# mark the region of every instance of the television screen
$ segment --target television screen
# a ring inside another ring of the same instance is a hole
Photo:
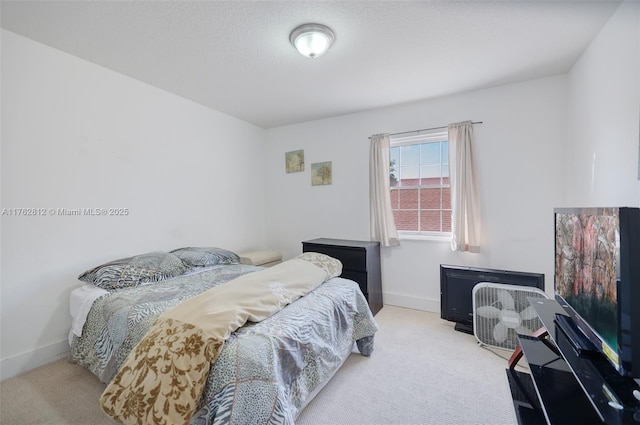
[[[640,308],[638,302],[640,298],[640,208],[616,207],[606,208],[555,209],[555,284],[556,298],[563,303],[564,308],[582,335],[579,340],[588,340],[598,352],[602,352],[621,375],[640,378]]]
[[[609,359],[614,366],[619,369],[618,347],[619,324],[618,315],[618,283],[620,279],[620,217],[618,208],[591,208],[593,209],[556,210],[555,219],[555,291],[579,316],[595,335],[598,340],[592,341]]]

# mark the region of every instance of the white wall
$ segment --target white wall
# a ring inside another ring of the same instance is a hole
[[[640,185],[638,181],[639,165],[638,161],[640,117],[640,3],[628,1],[622,4],[603,28],[568,74],[569,138],[567,157],[567,206],[640,206]]]
[[[70,325],[68,294],[80,284],[76,277],[86,269],[109,260],[156,250],[169,250],[184,246],[220,246],[235,250],[263,247],[264,243],[264,223],[263,218],[264,130],[98,66],[3,30],[2,39],[2,208],[129,208],[128,216],[2,216],[1,325],[0,372],[3,378],[52,360],[68,349],[67,336]]]
[[[383,248],[383,290],[385,303],[439,312],[439,264],[444,263],[546,273],[548,290],[552,287],[553,253],[552,209],[563,200],[562,182],[566,133],[566,81],[564,76],[554,77],[329,119],[267,130],[268,149],[267,154],[267,241],[290,257],[302,251],[300,241],[318,237],[369,240],[368,170],[369,135],[382,132],[398,132],[444,125],[463,120],[484,121],[475,127],[482,208],[485,226],[484,250],[479,254],[452,253],[447,242],[404,240],[399,248]],[[310,186],[310,163],[333,161],[333,184],[329,186]],[[286,174],[284,166],[285,151],[305,149],[305,172]]]

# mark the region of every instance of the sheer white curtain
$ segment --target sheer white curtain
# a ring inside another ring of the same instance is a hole
[[[473,153],[473,126],[471,120],[458,123],[450,124],[448,128],[449,159],[452,213],[452,232],[451,247],[453,251],[462,251],[479,252],[479,246],[481,234],[480,207]]]
[[[391,207],[390,194],[390,142],[388,134],[379,134],[371,136],[370,153],[370,168],[369,172],[370,188],[370,234],[372,240],[380,241],[381,246],[394,246],[399,245],[399,239]]]

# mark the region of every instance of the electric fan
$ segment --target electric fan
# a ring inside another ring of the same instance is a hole
[[[530,335],[543,325],[529,302],[528,298],[548,298],[545,292],[534,287],[484,282],[480,282],[474,286],[472,293],[473,305],[473,333],[480,344],[500,349],[513,350],[518,346],[517,333]]]

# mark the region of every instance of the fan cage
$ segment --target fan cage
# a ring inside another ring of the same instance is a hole
[[[473,307],[473,332],[478,342],[482,345],[505,350],[514,350],[518,345],[518,333],[529,335],[540,328],[542,324],[537,315],[532,313],[531,309],[525,311],[530,305],[528,298],[549,298],[545,292],[536,287],[486,282],[480,282],[474,286],[472,293]],[[492,306],[499,311],[500,317],[486,317],[478,314],[478,307]],[[509,297],[513,300],[513,307],[506,305]],[[496,331],[497,327],[501,327],[501,331],[506,330],[506,334]],[[495,332],[497,332],[499,338],[497,341]]]

